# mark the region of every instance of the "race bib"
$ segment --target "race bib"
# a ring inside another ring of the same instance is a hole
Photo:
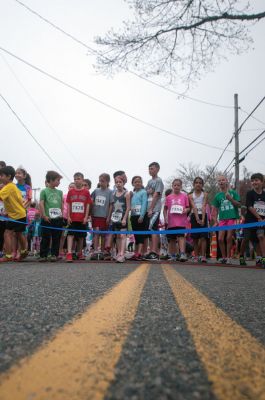
[[[198,214],[202,214],[202,207],[197,207],[197,212]]]
[[[179,205],[172,205],[170,211],[171,214],[182,214],[183,212],[183,208],[184,210],[183,206]]]
[[[134,215],[140,215],[141,211],[141,205],[137,205],[135,206],[131,209],[131,210]]]
[[[72,205],[72,213],[82,213],[83,215],[84,211],[84,203],[80,202],[73,202]]]
[[[98,195],[97,197],[96,195],[95,201],[95,205],[98,206],[104,206],[106,201],[106,198],[103,196]]]
[[[111,221],[115,223],[120,222],[121,222],[122,218],[122,213],[120,212],[113,212],[111,217]]]
[[[62,217],[62,212],[60,208],[50,208],[49,211],[49,216],[52,220],[53,219],[57,218]]]
[[[255,210],[260,216],[265,217],[265,202],[261,201],[259,201],[254,203],[254,208]]]
[[[0,202],[0,215],[4,215],[5,213],[4,203],[1,201]]]

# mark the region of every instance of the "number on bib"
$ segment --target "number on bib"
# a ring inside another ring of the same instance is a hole
[[[254,208],[259,215],[263,217],[265,217],[265,202],[259,201],[261,202],[255,202],[254,204]]]
[[[82,213],[83,215],[84,211],[84,203],[80,202],[73,202],[72,205],[72,213]]]
[[[62,214],[61,209],[57,208],[50,208],[49,211],[49,217],[52,219],[58,218],[62,216]]]
[[[98,195],[97,197],[96,195],[95,201],[95,205],[98,206],[104,206],[106,201],[106,198],[103,196]]]
[[[137,205],[133,207],[132,210],[131,210],[134,215],[140,215],[141,211],[141,205]]]
[[[121,222],[122,218],[122,213],[120,212],[113,212],[111,218],[112,222],[117,223],[117,222]]]
[[[182,214],[183,212],[183,208],[184,210],[183,206],[179,205],[172,205],[170,211],[171,214]]]

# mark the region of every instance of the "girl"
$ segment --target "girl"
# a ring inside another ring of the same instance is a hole
[[[130,193],[124,189],[124,181],[121,176],[115,176],[115,182],[116,190],[113,196],[113,203],[111,209],[111,222],[113,231],[118,231],[122,232],[123,230],[127,230],[127,222],[130,209]],[[126,237],[127,236],[121,233],[117,235],[117,253],[116,262],[121,263],[125,262]]]
[[[19,167],[16,171],[15,177],[17,181],[16,185],[21,192],[22,193],[23,203],[24,207],[27,209],[30,205],[32,198],[31,178],[30,176],[24,168]]]
[[[193,186],[194,190],[189,196],[189,200],[191,209],[191,215],[190,219],[191,223],[191,228],[201,228],[208,227],[208,220],[207,216],[206,207],[208,203],[208,194],[203,191],[204,180],[200,177],[196,177],[193,182]],[[193,239],[194,249],[195,256],[193,260],[196,262],[200,261],[206,264],[206,250],[208,234],[206,231],[201,233],[192,233],[191,238]]]
[[[172,187],[173,193],[166,197],[164,209],[164,216],[165,224],[169,230],[184,229],[187,224],[187,215],[190,210],[188,197],[186,193],[181,192],[182,186],[182,181],[179,179],[175,179],[172,183]],[[167,235],[169,242],[169,248],[170,260],[176,260],[176,238],[178,238],[179,249],[180,251],[180,256],[179,260],[183,262],[187,261],[187,257],[185,253],[186,240],[184,233],[179,233],[177,234],[171,234]]]
[[[132,198],[131,199],[131,219],[132,229],[135,231],[144,231],[148,229],[147,210],[147,203],[148,199],[146,190],[143,188],[143,184],[141,176],[134,176],[132,179],[132,184],[135,190],[131,194]],[[138,261],[142,260],[143,251],[143,247],[145,236],[141,234],[135,234],[135,252],[131,260]]]

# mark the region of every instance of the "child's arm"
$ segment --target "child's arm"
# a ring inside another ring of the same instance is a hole
[[[122,220],[122,225],[126,225],[127,220],[131,206],[130,204],[131,202],[131,196],[129,192],[127,192],[125,196],[126,200],[126,211],[124,216]]]
[[[196,207],[191,193],[190,195],[188,195],[190,207],[191,210],[193,210],[197,223],[201,223],[201,220],[199,218],[197,207]]]
[[[152,199],[151,204],[148,211],[148,215],[149,217],[152,216],[153,212],[153,210],[160,196],[160,192],[154,192]]]
[[[45,222],[49,222],[50,224],[50,220],[48,216],[47,217],[45,213],[44,200],[40,200],[39,206],[40,210],[40,213],[42,218]]]
[[[163,212],[165,227],[167,227],[168,223],[168,208],[166,204],[164,206]]]

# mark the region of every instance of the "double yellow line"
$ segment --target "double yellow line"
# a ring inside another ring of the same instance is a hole
[[[68,324],[49,342],[41,347],[36,353],[8,371],[0,380],[0,400],[57,400],[103,399],[111,383],[115,378],[115,367],[120,357],[124,343],[128,335],[136,314],[138,306],[150,267],[144,263],[94,304],[79,318]],[[184,317],[196,349],[211,382],[214,394],[220,400],[252,399],[257,400],[265,399],[265,348],[244,329],[233,321],[187,281],[170,266],[162,266],[166,278]]]

